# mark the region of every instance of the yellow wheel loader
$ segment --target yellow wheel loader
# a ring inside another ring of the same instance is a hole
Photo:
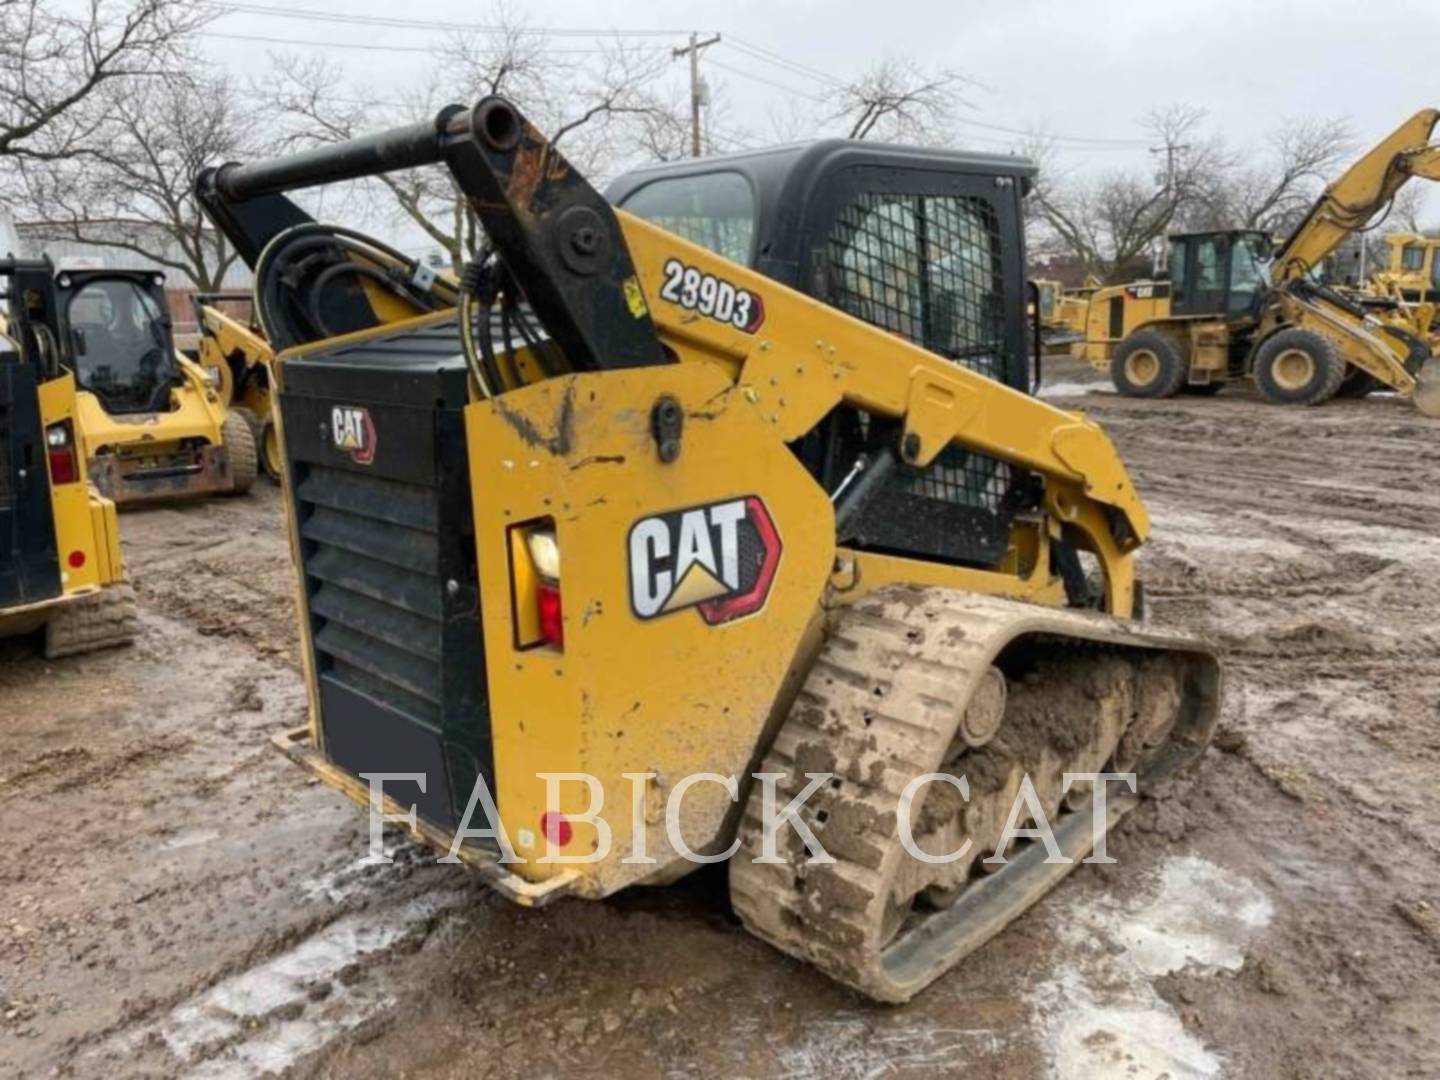
[[[1151,525],[1115,448],[1096,424],[1029,397],[1021,198],[1034,170],[1020,160],[832,141],[637,171],[599,195],[510,103],[494,96],[427,122],[288,157],[206,170],[196,182],[205,211],[255,269],[256,310],[271,346],[312,721],[279,740],[290,754],[358,803],[407,817],[412,832],[527,906],[668,881],[726,857],[733,906],[749,931],[880,1001],[904,1001],[989,939],[1061,880],[1137,798],[1115,774],[1133,774],[1141,794],[1201,755],[1216,719],[1221,673],[1206,644],[1142,623],[1134,557]],[[404,168],[445,166],[492,244],[453,285],[374,240],[309,220],[288,192]]]
[[[0,637],[43,632],[46,657],[55,658],[131,642],[135,635],[134,595],[124,576],[114,504],[90,485],[78,435],[78,404],[74,375],[60,363],[58,345],[61,322],[52,266],[48,261],[10,259],[0,260],[6,312],[0,344]]]
[[[277,429],[273,419],[270,366],[273,355],[260,327],[254,318],[251,294],[242,292],[198,293],[192,298],[199,332],[197,360],[229,409],[240,412],[250,424],[260,464],[268,477],[278,483],[282,474],[281,454]]]
[[[1316,405],[1338,396],[1360,396],[1385,386],[1410,399],[1427,416],[1440,416],[1440,370],[1427,339],[1407,318],[1376,311],[1356,297],[1319,283],[1314,273],[1351,233],[1365,226],[1412,176],[1440,180],[1440,148],[1429,141],[1440,112],[1427,108],[1399,127],[1328,187],[1288,238],[1274,250],[1268,235],[1250,230],[1171,235],[1169,279],[1100,289],[1090,298],[1082,356],[1109,373],[1120,393],[1138,397],[1167,397],[1179,392],[1213,393],[1235,378],[1252,378],[1263,397],[1274,403]]]
[[[1066,289],[1059,281],[1037,278],[1032,281],[1036,293],[1034,318],[1037,322],[1043,356],[1070,356],[1074,346],[1084,341],[1089,296],[1096,290],[1092,286],[1076,289]]]
[[[95,485],[119,505],[200,495],[243,493],[252,485],[258,469],[252,427],[240,410],[228,410],[210,376],[175,349],[165,298],[163,275],[149,271],[64,271],[55,277],[62,325],[60,345],[66,366],[76,374],[81,442]]]

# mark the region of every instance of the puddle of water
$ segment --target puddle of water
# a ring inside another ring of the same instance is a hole
[[[1069,1080],[1112,1075],[1136,1079],[1167,1076],[1174,1080],[1210,1080],[1223,1074],[1223,1059],[1186,1031],[1176,1011],[1155,992],[1151,979],[1188,968],[1207,973],[1233,973],[1243,966],[1247,942],[1267,925],[1275,913],[1270,899],[1250,881],[1197,857],[1185,856],[1164,862],[1148,888],[1129,898],[1104,896],[1060,913],[1062,940],[1069,946],[1067,963],[1035,991],[1032,1003],[1041,1020],[1047,1057],[1054,1080]]]

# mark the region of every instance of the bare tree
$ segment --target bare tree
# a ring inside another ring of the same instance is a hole
[[[637,148],[648,157],[662,153],[678,122],[675,104],[656,91],[655,82],[669,58],[663,50],[614,44],[583,64],[553,48],[546,35],[525,28],[502,6],[496,30],[455,36],[441,48],[445,78],[397,102],[380,103],[342,82],[337,68],[317,59],[280,58],[268,92],[272,104],[297,125],[287,141],[292,146],[344,140],[376,127],[378,122],[395,123],[430,115],[447,102],[501,93],[517,102],[530,119],[584,172],[597,179],[620,163],[615,148]],[[391,207],[445,251],[457,271],[481,245],[478,222],[445,169],[433,168],[379,176],[370,190],[383,196],[376,205]]]
[[[201,290],[216,290],[237,256],[220,233],[207,225],[192,194],[192,178],[205,166],[254,155],[256,118],[225,75],[189,77],[173,75],[127,87],[107,105],[109,141],[78,158],[24,163],[29,207],[42,221],[29,229],[36,238],[80,241],[90,245],[130,251],[180,273]]]
[[[970,83],[965,76],[947,67],[924,72],[901,60],[892,57],[881,60],[852,81],[835,89],[836,106],[827,120],[845,122],[848,138],[857,139],[869,138],[930,144],[945,141],[951,134],[951,125],[957,110],[966,105],[960,91]]]
[[[1336,119],[1304,118],[1284,122],[1266,137],[1264,154],[1246,155],[1247,165],[1234,164],[1218,173],[1199,194],[1186,217],[1186,226],[1198,229],[1257,229],[1279,234],[1292,228],[1313,202],[1329,176],[1341,166],[1353,146],[1353,136],[1348,124]]]
[[[1053,235],[1055,246],[1079,263],[1083,271],[1110,282],[1147,270],[1147,254],[1154,252],[1178,215],[1227,164],[1222,145],[1201,135],[1204,112],[1188,106],[1174,106],[1151,113],[1143,122],[1147,134],[1159,144],[1155,151],[1159,165],[1154,175],[1137,170],[1112,170],[1091,181],[1075,180],[1044,170],[1031,194],[1030,207]],[[1054,159],[1053,144],[1038,147],[1041,162]]]
[[[210,17],[205,7],[182,0],[82,0],[76,4],[55,0],[0,0],[0,157],[55,161],[86,151],[105,141],[104,128],[114,96],[101,93],[117,84],[174,69],[176,44]]]
[[[1424,217],[1430,191],[1428,185],[1412,184],[1403,187],[1396,193],[1387,216],[1379,227],[1382,233],[1405,232],[1429,236],[1440,235],[1440,231],[1432,220],[1427,224]]]

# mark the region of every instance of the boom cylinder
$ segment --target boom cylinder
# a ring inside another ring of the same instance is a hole
[[[240,202],[262,196],[439,163],[443,160],[442,138],[456,119],[467,122],[469,111],[460,106],[448,106],[432,119],[284,156],[271,158],[247,164],[227,164],[212,175],[213,186],[227,201]]]

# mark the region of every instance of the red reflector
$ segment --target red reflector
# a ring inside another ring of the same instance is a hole
[[[541,583],[537,588],[538,621],[541,637],[545,642],[558,648],[563,646],[563,626],[561,593],[557,584]]]
[[[573,828],[563,815],[552,811],[548,811],[540,818],[541,830],[549,842],[559,847],[567,846],[571,841],[573,834]]]
[[[74,483],[77,479],[76,461],[73,451],[68,448],[63,449],[51,449],[48,454],[51,483],[57,485]]]
[[[69,553],[67,561],[69,565],[72,569],[78,569],[83,568],[86,563],[86,554],[80,550],[76,550]]]

